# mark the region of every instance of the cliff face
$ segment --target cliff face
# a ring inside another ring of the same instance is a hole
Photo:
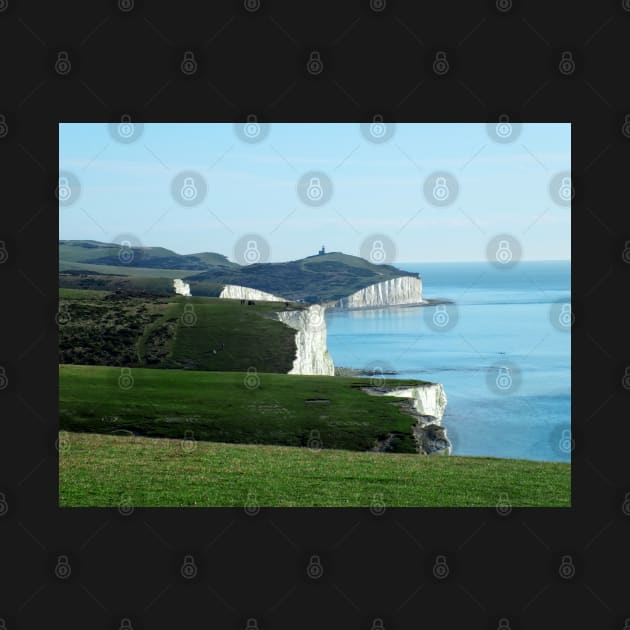
[[[191,296],[190,287],[189,283],[185,283],[180,279],[174,279],[173,282],[174,289],[176,294],[187,296]]]
[[[292,374],[323,375],[334,376],[334,365],[326,347],[327,333],[325,319],[325,307],[318,305],[313,305],[306,309],[276,313],[277,318],[288,326],[297,331],[295,338],[297,354],[292,369],[287,373]]]
[[[422,282],[420,278],[405,276],[374,284],[367,287],[335,302],[333,306],[338,308],[349,309],[371,308],[398,305],[418,304],[423,302],[422,293]]]
[[[219,296],[220,298],[239,299],[286,302],[285,298],[279,297],[269,293],[255,289],[236,285],[225,285]]]
[[[364,388],[366,392],[372,395],[390,396],[409,399],[412,410],[412,414],[416,419],[416,423],[413,428],[413,432],[417,447],[419,453],[430,455],[451,455],[452,446],[448,438],[446,429],[442,424],[442,418],[447,404],[447,400],[443,385],[436,383],[427,383],[416,386],[395,388],[377,387]]]

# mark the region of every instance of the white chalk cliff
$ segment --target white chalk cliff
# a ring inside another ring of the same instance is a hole
[[[220,298],[253,300],[268,301],[273,301],[284,302],[289,300],[266,292],[251,288],[237,285],[225,285],[219,296]]]
[[[350,309],[370,308],[390,306],[418,304],[423,303],[422,292],[422,279],[411,276],[403,276],[371,285],[337,301],[332,306],[337,308]]]
[[[287,373],[291,374],[324,375],[334,376],[334,365],[331,357],[328,352],[326,343],[327,339],[327,334],[325,318],[325,307],[318,305],[313,305],[305,309],[286,311],[276,313],[276,317],[285,324],[297,331],[295,336],[296,354],[292,369]]]
[[[419,453],[430,455],[451,455],[452,445],[448,438],[446,429],[442,424],[442,419],[447,403],[447,399],[443,386],[438,383],[425,383],[410,387],[367,387],[363,390],[372,395],[389,396],[410,399],[416,421],[413,432]]]
[[[191,296],[190,286],[188,283],[184,283],[181,279],[174,279],[173,282],[175,293],[186,296]]]

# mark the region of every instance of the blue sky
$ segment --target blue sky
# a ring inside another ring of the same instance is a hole
[[[499,232],[515,236],[521,242],[524,260],[570,259],[570,208],[556,204],[548,188],[554,176],[571,170],[570,124],[523,124],[517,140],[504,144],[493,141],[486,124],[396,124],[392,138],[378,145],[365,139],[359,124],[272,123],[263,141],[251,144],[240,139],[233,124],[145,124],[138,140],[127,144],[115,141],[106,123],[65,123],[60,125],[60,170],[74,173],[82,188],[74,203],[60,208],[60,238],[112,241],[120,234],[133,234],[136,242],[148,246],[162,246],[183,254],[204,251],[220,252],[232,258],[233,244],[246,233],[259,234],[269,242],[272,262],[295,259],[314,254],[323,243],[327,250],[358,255],[364,238],[381,233],[396,243],[396,262],[465,261],[485,260],[487,243]],[[189,208],[178,204],[171,193],[172,180],[185,169],[201,173],[207,185],[207,195],[201,204]],[[326,204],[316,207],[306,205],[298,196],[296,185],[303,172],[323,171],[333,182],[333,194]],[[449,171],[457,180],[460,193],[452,205],[440,208],[428,202],[423,191],[424,180],[436,171]]]

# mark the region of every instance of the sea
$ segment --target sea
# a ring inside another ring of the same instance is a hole
[[[419,273],[423,280],[423,298],[444,301],[428,306],[394,307],[348,311],[327,310],[328,349],[336,366],[369,370],[375,382],[395,378],[410,378],[443,383],[448,402],[442,422],[453,446],[453,454],[567,462],[571,461],[571,276],[570,261],[523,261],[506,268],[485,263],[397,263],[398,268]]]

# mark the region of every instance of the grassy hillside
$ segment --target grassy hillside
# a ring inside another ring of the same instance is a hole
[[[241,305],[240,301],[200,297],[162,296],[67,289],[59,289],[59,359],[61,364],[163,367],[209,370],[247,370],[251,365],[262,371],[286,373],[291,369],[295,355],[295,331],[270,316],[274,312],[285,309],[283,304],[259,302],[254,306]]]
[[[173,291],[168,279],[183,278],[190,284],[193,295],[217,296],[224,284],[235,284],[250,287],[279,295],[291,300],[302,300],[312,303],[339,299],[372,284],[400,276],[419,276],[415,273],[406,272],[389,265],[375,265],[360,257],[335,252],[282,263],[269,263],[241,266],[216,253],[202,253],[181,255],[161,247],[134,248],[132,259],[122,262],[120,245],[88,241],[59,241],[59,258],[60,286],[94,289],[136,288],[166,294]]]
[[[501,495],[507,495],[512,507],[531,506],[570,507],[570,464],[464,457],[435,458],[419,456],[325,450],[317,451],[287,447],[234,445],[173,440],[62,433],[60,439],[59,490],[60,505],[64,507],[92,506],[103,507],[131,506],[140,507],[266,506],[369,507],[495,507]]]
[[[193,295],[195,291],[195,282],[202,280],[247,286],[294,300],[302,300],[309,302],[336,300],[375,283],[401,276],[419,276],[415,273],[406,272],[389,265],[375,265],[361,258],[344,254],[339,251],[319,256],[312,256],[299,260],[281,263],[253,264],[234,270],[216,268],[200,273],[188,275],[185,279],[190,282]]]
[[[208,269],[210,260],[215,261],[211,264],[223,264],[232,265],[223,256],[216,254],[181,255],[162,247],[134,247],[128,246],[126,250],[132,255],[125,257],[125,249],[116,243],[104,243],[96,241],[59,241],[59,260],[65,263],[75,263],[75,269],[80,264],[100,266],[113,266],[131,269],[138,267],[146,268],[188,270],[188,272]]]
[[[170,370],[131,369],[131,385],[118,368],[60,365],[60,429],[99,433],[131,433],[145,436],[183,438],[189,431],[198,440],[225,442],[308,446],[313,440],[325,448],[364,450],[374,447],[377,442],[393,434],[392,450],[399,452],[416,452],[410,427],[416,420],[400,410],[401,399],[368,395],[357,387],[370,384],[369,379],[242,372],[205,372]],[[392,381],[392,384],[411,384],[419,381]]]

